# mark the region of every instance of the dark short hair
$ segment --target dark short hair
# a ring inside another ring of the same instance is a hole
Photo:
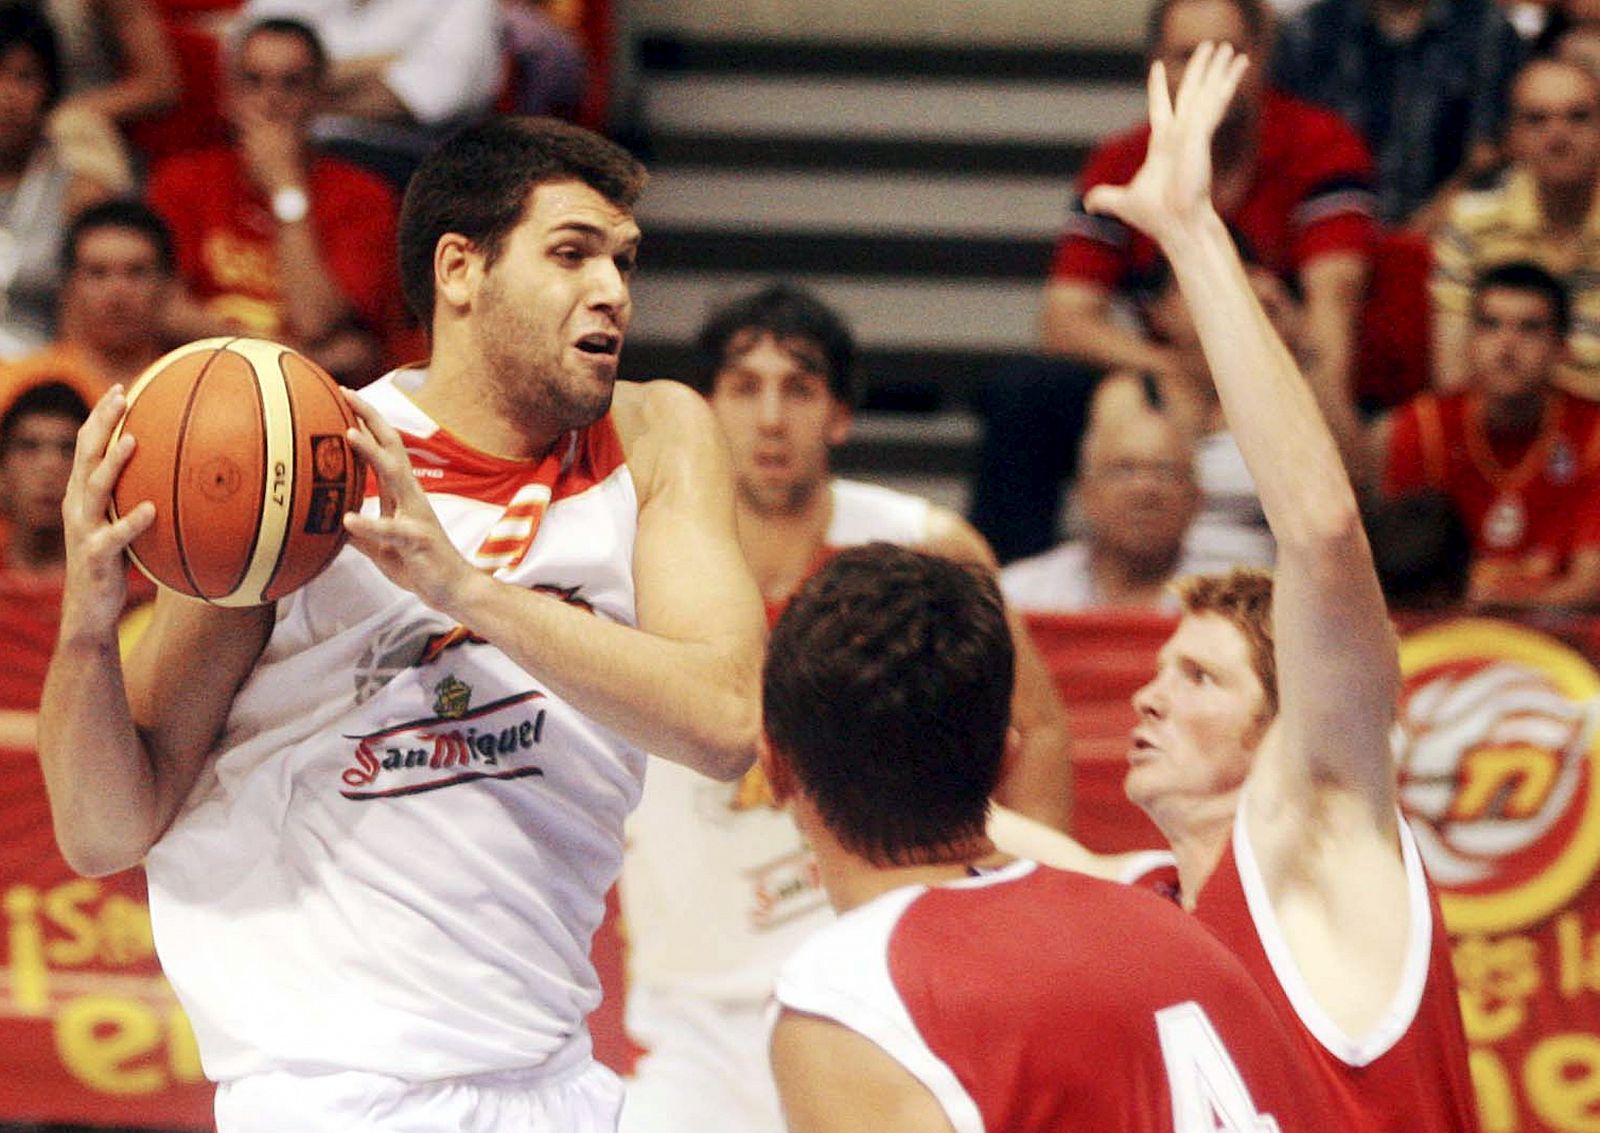
[[[42,416],[68,418],[80,426],[89,416],[90,408],[81,395],[71,386],[64,382],[45,380],[28,387],[15,397],[0,416],[0,457],[9,451],[13,438],[25,418]]]
[[[1272,28],[1273,15],[1262,0],[1228,0],[1239,14],[1245,25],[1252,45],[1267,45]],[[1155,0],[1148,12],[1146,26],[1146,52],[1152,59],[1158,54],[1167,16],[1174,7],[1193,0]]]
[[[301,40],[311,56],[316,75],[319,79],[326,74],[328,63],[327,50],[315,28],[304,21],[288,17],[268,17],[253,22],[245,27],[233,37],[230,57],[234,62],[246,44],[257,35],[266,34],[289,36]]]
[[[45,106],[52,106],[59,100],[64,88],[64,76],[59,39],[52,25],[39,6],[14,0],[0,3],[0,56],[19,46],[29,49],[39,61],[45,73],[46,95]]]
[[[434,304],[434,256],[440,237],[453,232],[469,239],[491,267],[503,250],[506,237],[524,218],[532,191],[542,183],[576,180],[590,187],[614,206],[631,210],[648,177],[643,165],[620,146],[589,131],[554,118],[497,115],[460,129],[435,148],[412,176],[403,199],[399,225],[399,270],[407,304],[425,328],[431,327]]]
[[[68,274],[76,268],[82,238],[87,234],[104,229],[121,229],[135,232],[147,239],[156,252],[158,263],[164,274],[172,275],[176,265],[173,239],[169,228],[160,215],[143,202],[135,199],[117,198],[90,206],[78,213],[69,226],[62,240],[62,264]]]
[[[1474,551],[1472,536],[1455,502],[1443,491],[1426,489],[1366,502],[1362,517],[1382,590],[1392,610],[1424,610],[1457,606],[1467,595],[1470,579],[1470,565]]]
[[[820,352],[829,389],[838,400],[847,405],[854,405],[855,385],[853,372],[856,343],[848,326],[839,315],[812,292],[794,284],[778,283],[737,299],[715,310],[708,318],[697,337],[693,385],[708,397],[713,391],[717,374],[730,360],[729,351],[746,332],[766,333],[779,343],[809,343]]]
[[[1009,721],[1014,667],[1013,646],[997,584],[985,571],[884,542],[843,550],[800,588],[773,630],[763,676],[765,731],[770,744],[787,764],[829,828],[847,849],[879,865],[936,861],[984,833],[989,798],[998,783]]]
[[[1569,332],[1571,321],[1571,297],[1567,285],[1555,275],[1541,266],[1530,261],[1512,261],[1487,268],[1476,277],[1473,288],[1474,312],[1479,298],[1488,290],[1507,290],[1541,295],[1547,302],[1554,327],[1563,338]]]

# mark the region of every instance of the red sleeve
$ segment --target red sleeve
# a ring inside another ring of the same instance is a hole
[[[1362,138],[1341,119],[1322,111],[1307,108],[1306,137],[1301,138],[1303,189],[1293,207],[1291,259],[1298,269],[1319,256],[1333,252],[1355,252],[1369,257],[1378,234],[1373,164]]]
[[[329,267],[345,296],[370,327],[379,327],[398,307],[398,286],[396,265],[397,203],[393,192],[382,182],[356,169],[342,169],[327,178],[327,212],[320,210],[318,236]]]
[[[1427,485],[1427,475],[1423,454],[1417,410],[1417,403],[1415,399],[1394,411],[1383,475],[1383,494],[1391,498]]]
[[[1087,214],[1082,205],[1082,199],[1092,187],[1101,184],[1121,185],[1132,179],[1142,161],[1147,146],[1148,128],[1141,128],[1108,140],[1092,153],[1078,177],[1065,224],[1054,253],[1050,274],[1052,280],[1086,282],[1113,289],[1120,285],[1132,267],[1131,246],[1135,235],[1127,226],[1112,218]]]

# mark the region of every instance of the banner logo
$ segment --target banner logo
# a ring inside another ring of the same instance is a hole
[[[1569,904],[1600,863],[1600,791],[1595,790],[1600,762],[1600,676],[1582,655],[1547,635],[1506,622],[1472,619],[1443,623],[1407,636],[1400,647],[1404,686],[1392,742],[1400,779],[1400,798],[1454,933],[1502,933],[1533,925]]]

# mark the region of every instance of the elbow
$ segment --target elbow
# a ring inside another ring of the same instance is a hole
[[[1342,490],[1329,490],[1314,504],[1295,513],[1292,524],[1277,524],[1273,530],[1280,556],[1294,556],[1302,561],[1337,563],[1342,571],[1345,564],[1372,559],[1361,512],[1353,491],[1345,480]]]
[[[750,770],[756,760],[760,730],[759,701],[753,698],[737,707],[714,745],[708,748],[708,757],[702,766],[703,773],[716,780],[727,782],[738,780]]]

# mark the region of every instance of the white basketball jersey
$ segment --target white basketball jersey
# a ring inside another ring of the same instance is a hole
[[[752,796],[747,784],[718,783],[661,759],[651,759],[643,801],[629,821],[621,898],[628,938],[631,983],[681,990],[717,1000],[761,1003],[769,996],[778,967],[796,946],[831,917],[812,854],[787,815]],[[833,511],[825,542],[829,550],[880,540],[911,546],[926,540],[930,505],[924,499],[874,485],[836,479],[831,484]]]
[[[600,996],[588,953],[607,889],[620,868],[621,828],[641,789],[643,754],[579,713],[491,645],[387,581],[363,555],[347,547],[324,574],[278,604],[276,624],[262,658],[235,700],[218,751],[177,820],[148,856],[151,907],[162,964],[190,1014],[208,1075],[223,1080],[268,1070],[314,1073],[347,1069],[421,1080],[533,1067],[585,1034],[583,1021]],[[610,621],[634,624],[632,553],[639,504],[610,417],[570,437],[554,461],[514,463],[473,451],[438,429],[406,396],[424,374],[402,370],[362,392],[406,437],[416,473],[455,545],[506,582],[541,589]]]

